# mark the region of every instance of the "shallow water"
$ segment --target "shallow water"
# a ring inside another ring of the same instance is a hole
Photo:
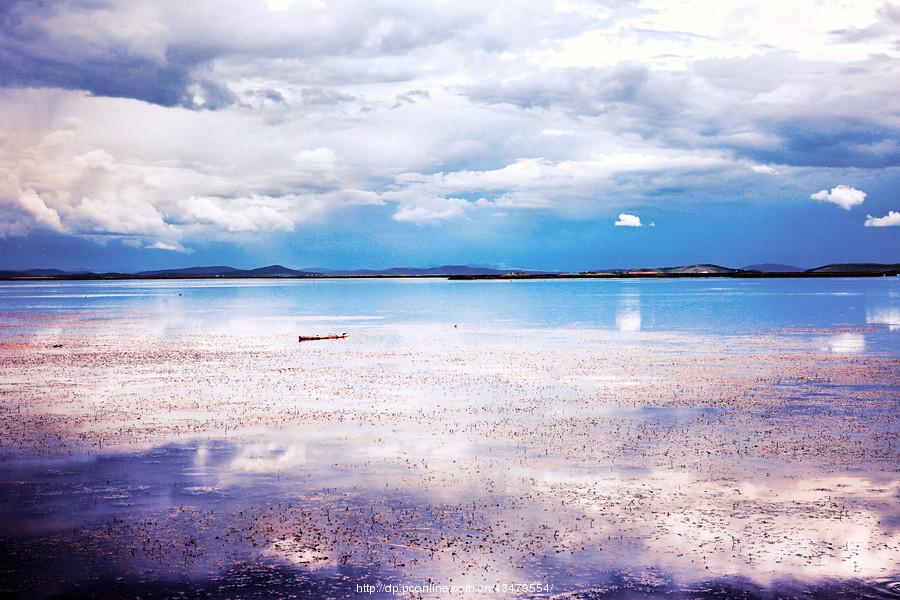
[[[898,278],[879,278],[777,279],[712,279],[453,281],[443,279],[187,280],[0,282],[3,310],[54,312],[91,310],[99,314],[116,314],[124,310],[152,312],[158,317],[178,317],[188,319],[199,314],[239,320],[258,317],[352,320],[386,320],[390,322],[483,322],[543,327],[571,325],[661,331],[746,332],[762,329],[851,326],[900,327]]]
[[[0,589],[15,595],[171,596],[182,593],[214,596],[415,597],[494,595],[587,597],[892,597],[900,571],[900,279],[807,280],[568,280],[554,281],[336,280],[57,282],[0,283],[0,563]],[[295,336],[349,331],[347,339],[299,344]]]

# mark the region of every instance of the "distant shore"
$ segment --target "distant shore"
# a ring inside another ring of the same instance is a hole
[[[251,269],[235,268],[227,265],[199,266],[149,271],[126,272],[112,271],[101,272],[90,270],[68,271],[52,268],[41,268],[22,270],[0,270],[0,280],[25,281],[131,280],[280,279],[317,279],[444,278],[452,280],[583,279],[718,277],[753,278],[859,277],[892,276],[900,275],[900,263],[889,264],[869,262],[855,263],[833,263],[810,269],[801,269],[791,265],[776,263],[756,264],[740,268],[732,268],[710,263],[700,263],[681,266],[614,268],[608,266],[577,271],[551,271],[516,268],[500,269],[480,266],[451,264],[427,267],[400,267],[346,270],[323,268],[308,268],[300,270],[276,264]]]
[[[608,273],[526,273],[465,275],[455,274],[392,274],[370,275],[305,275],[301,276],[287,275],[191,275],[169,276],[164,275],[98,274],[47,276],[0,276],[0,281],[110,281],[133,280],[234,280],[275,279],[279,280],[364,279],[445,279],[455,281],[488,280],[585,279],[664,279],[687,278],[733,278],[756,279],[787,278],[836,278],[893,277],[900,276],[900,270],[878,272],[755,272],[747,271],[723,273],[668,273],[646,272]]]
[[[509,275],[453,275],[446,277],[451,280],[507,280],[530,279],[628,279],[645,278],[658,279],[681,278],[751,278],[756,279],[779,278],[819,278],[878,277],[899,276],[899,271],[887,272],[767,272],[702,273],[566,273],[547,275],[517,274]]]

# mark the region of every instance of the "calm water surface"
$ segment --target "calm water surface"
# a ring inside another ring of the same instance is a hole
[[[0,486],[0,590],[17,595],[167,596],[171,595],[353,597],[364,583],[539,582],[576,597],[896,597],[900,557],[900,482],[895,456],[898,392],[891,371],[900,357],[900,278],[865,279],[453,281],[437,279],[61,282],[0,282],[0,340],[9,367],[0,376],[6,435],[13,440],[23,410],[46,430],[42,451],[12,441],[3,446]],[[110,425],[139,433],[161,414],[134,416],[134,407],[146,405],[189,423],[197,410],[197,433],[163,432],[163,442],[102,446],[89,429]],[[266,421],[264,407],[236,427],[213,422],[206,407],[238,389],[235,411],[264,402],[274,413],[311,415]],[[98,399],[95,425],[65,424],[64,401]],[[808,457],[832,423],[846,424],[840,457]],[[350,332],[349,341],[297,347],[296,334]],[[679,397],[708,354],[715,368],[707,386]],[[666,380],[626,378],[646,359]],[[712,399],[733,384],[733,396],[752,398],[752,409]],[[593,367],[611,353],[611,365]]]
[[[0,282],[0,310],[57,314],[73,311],[114,318],[139,311],[142,318],[161,319],[195,327],[210,319],[231,320],[290,316],[355,320],[383,320],[390,323],[426,322],[480,322],[496,325],[547,327],[575,325],[601,328],[738,334],[785,328],[856,327],[871,329],[873,334],[900,328],[900,278],[732,280],[724,279],[469,281],[459,282],[436,279],[126,281],[52,282]],[[894,337],[876,336],[888,343]]]

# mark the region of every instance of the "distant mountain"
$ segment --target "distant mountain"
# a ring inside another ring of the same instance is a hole
[[[247,270],[238,270],[227,275],[232,276],[238,274],[241,276],[249,276],[276,277],[285,276],[298,277],[314,276],[319,275],[319,273],[297,270],[280,265],[268,265],[270,266]]]
[[[54,276],[65,275],[67,272],[57,269],[32,269],[28,271],[29,275],[36,276]]]
[[[503,274],[523,271],[514,269],[505,270],[459,265],[448,265],[424,268],[398,267],[382,269],[364,269],[346,270],[315,268],[298,270],[280,265],[270,265],[254,269],[238,269],[228,266],[216,266],[175,269],[139,272],[136,276],[157,277],[298,277],[313,276],[400,276],[469,274],[478,275]]]
[[[760,264],[754,264],[743,267],[743,270],[752,271],[757,271],[765,273],[777,273],[800,272],[804,270],[800,268],[792,265],[773,263],[762,263]]]
[[[59,277],[63,278],[76,277],[164,278],[247,277],[298,277],[329,276],[412,276],[471,275],[501,275],[511,273],[524,273],[541,274],[546,273],[541,271],[525,271],[521,269],[496,269],[484,267],[461,265],[447,265],[423,268],[407,267],[397,267],[382,269],[337,270],[316,268],[299,270],[276,264],[253,269],[240,269],[225,265],[207,266],[142,271],[132,274],[111,273],[69,272],[57,269],[37,269],[17,271],[12,270],[0,271],[0,277],[12,278],[43,277]]]
[[[79,275],[92,274],[86,271],[69,272],[57,269],[30,269],[26,270],[0,270],[0,277],[62,277],[74,275]]]
[[[734,269],[712,264],[698,264],[672,267],[648,268],[634,269],[626,272],[632,274],[641,274],[645,273],[650,274],[656,273],[661,274],[727,274],[740,272],[740,269]]]
[[[192,267],[176,269],[169,269],[149,271],[143,271],[135,274],[140,276],[211,276],[229,273],[233,273],[240,270],[229,266],[202,266],[200,267]]]
[[[864,263],[840,263],[836,264],[831,264],[805,271],[808,273],[871,273],[896,274],[900,273],[900,263],[896,264]]]
[[[483,267],[463,265],[442,265],[442,266],[422,268],[404,267],[396,267],[384,269],[329,270],[325,269],[318,271],[325,275],[350,276],[408,275],[412,276],[419,275],[501,275],[511,273],[544,273],[539,271],[527,271],[520,269],[498,269]]]
[[[73,272],[54,269],[0,270],[0,279],[28,279],[37,278],[60,279],[101,279],[186,278],[320,277],[325,276],[363,277],[444,276],[463,279],[472,278],[506,278],[519,276],[526,278],[549,276],[554,277],[569,277],[574,275],[558,272],[536,271],[511,268],[503,269],[464,265],[446,265],[422,268],[414,267],[395,267],[383,269],[357,269],[353,270],[313,269],[298,270],[276,264],[253,269],[240,269],[223,265],[144,271],[132,274],[111,272],[97,273],[82,271]],[[586,271],[576,276],[678,276],[733,276],[740,277],[777,276],[790,273],[801,276],[879,275],[900,275],[900,264],[860,263],[847,263],[831,264],[805,271],[791,265],[772,263],[750,265],[742,269],[736,269],[705,263],[684,266],[625,269],[609,269]]]
[[[296,270],[280,265],[272,265],[254,269],[239,269],[228,266],[209,266],[139,272],[134,276],[143,277],[170,277],[174,278],[183,277],[277,277],[285,276],[294,277],[314,276],[319,273]]]
[[[735,269],[712,264],[698,264],[696,265],[680,266],[666,269],[662,272],[676,274],[707,274],[711,273],[716,274],[735,273],[740,271],[739,269]]]
[[[582,274],[596,274],[600,273],[609,274],[620,274],[625,273],[631,270],[626,268],[620,268],[611,268],[593,269],[579,272]]]

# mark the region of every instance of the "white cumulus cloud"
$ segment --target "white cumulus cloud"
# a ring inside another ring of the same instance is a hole
[[[419,224],[434,223],[461,217],[465,214],[465,210],[469,206],[469,202],[461,198],[447,198],[439,196],[419,196],[405,192],[389,192],[383,195],[388,200],[398,204],[397,210],[391,218],[396,221]]]
[[[620,213],[618,216],[618,220],[614,222],[614,225],[618,227],[642,227],[643,225],[641,221],[639,216],[625,213]]]
[[[154,249],[168,251],[180,252],[187,253],[188,250],[178,243],[169,243],[161,241],[157,241],[153,243],[146,245],[145,248],[150,249]]]
[[[900,226],[900,212],[894,211],[889,211],[888,214],[882,217],[874,217],[868,214],[865,223],[865,227],[885,227]]]
[[[830,191],[823,189],[811,195],[811,199],[817,201],[833,203],[847,210],[863,203],[867,195],[865,192],[843,184],[832,188]]]

